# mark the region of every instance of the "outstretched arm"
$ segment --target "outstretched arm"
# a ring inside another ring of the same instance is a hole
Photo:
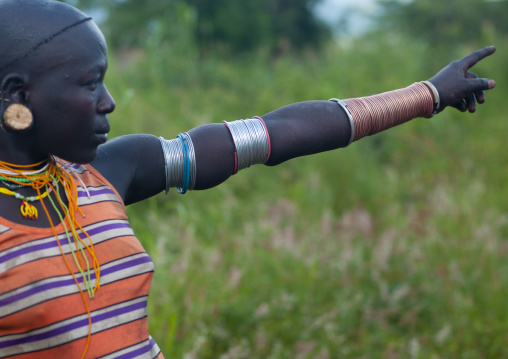
[[[292,158],[347,146],[352,139],[357,140],[368,135],[372,135],[416,117],[429,117],[449,106],[455,107],[462,111],[474,112],[478,103],[485,102],[484,91],[496,86],[493,80],[481,78],[468,70],[477,62],[495,52],[495,47],[486,47],[450,64],[425,83],[417,83],[403,89],[372,96],[335,102],[331,101],[310,101],[291,104],[261,116],[266,126],[266,136],[270,141],[271,147],[266,165],[276,165]],[[180,173],[185,177],[185,171],[174,163],[184,164],[186,160],[195,155],[188,164],[188,169],[195,163],[195,170],[191,170],[193,189],[206,189],[222,183],[234,173],[237,160],[235,150],[241,147],[239,141],[232,130],[233,124],[228,127],[220,123],[200,126],[189,131],[185,138],[193,145],[185,150],[186,145],[181,145],[178,140],[173,140],[169,149],[180,148],[170,156],[162,152],[160,140],[156,136],[138,135],[124,136],[111,141],[101,147],[97,159],[92,163],[118,190],[127,204],[139,201],[158,193],[166,188],[166,172],[171,176]],[[175,186],[182,187],[183,179],[172,182]],[[250,144],[243,147],[243,154],[251,150]]]

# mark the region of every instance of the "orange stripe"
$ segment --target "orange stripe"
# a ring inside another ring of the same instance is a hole
[[[21,311],[1,319],[0,336],[22,333],[41,328],[54,323],[86,313],[80,293],[75,293],[64,297],[56,298]],[[91,299],[87,299],[90,311],[92,311],[124,302],[132,299],[134,292],[128,288],[136,288],[135,292],[135,296],[139,296],[148,295],[152,273],[148,273],[106,285],[97,292],[95,298]]]
[[[99,357],[122,349],[136,344],[143,340],[139,338],[146,338],[148,331],[148,324],[145,318],[92,335],[90,347],[84,358],[90,359]],[[46,359],[75,358],[77,353],[81,353],[86,344],[86,338],[82,338],[72,342],[53,348],[32,353],[13,356],[8,358],[17,359]]]
[[[152,273],[148,273],[105,285],[98,290],[94,299],[83,298],[79,292],[39,304],[0,320],[0,335],[20,333],[42,327],[94,310],[106,307],[148,294]],[[75,265],[71,254],[42,259],[16,267],[6,273],[0,273],[1,286],[0,292],[5,292],[44,279],[62,275],[69,275],[69,270],[62,258],[68,261],[67,265],[73,269]],[[92,335],[85,358],[93,358],[117,351],[140,342],[148,337],[148,326],[146,318]],[[91,166],[86,166],[90,172],[85,172],[79,176],[86,186],[93,187],[108,185],[118,197],[120,202],[107,201],[83,206],[85,218],[78,211],[74,213],[82,227],[108,219],[127,219],[122,200],[112,186],[96,171]],[[145,252],[138,240],[132,236],[124,236],[96,244],[93,249],[100,265],[135,254]],[[0,223],[14,229],[0,236],[0,251],[38,239],[52,236],[52,229],[38,229],[17,225],[0,218]],[[78,357],[86,350],[88,339],[82,338],[71,343],[40,352],[13,357],[13,358],[34,359]],[[81,187],[81,182],[70,171],[77,185]],[[62,225],[52,228],[62,233]],[[71,211],[75,210],[70,202]],[[84,309],[88,302],[89,309]]]

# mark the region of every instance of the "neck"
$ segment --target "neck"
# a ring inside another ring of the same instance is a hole
[[[52,159],[50,155],[40,156],[4,156],[4,154],[0,154],[0,163],[4,166],[16,168],[22,167],[25,170],[36,170],[42,167],[47,165]]]
[[[42,153],[33,148],[35,142],[33,138],[29,133],[25,134],[13,134],[0,130],[0,161],[10,164],[17,165],[29,165],[44,161],[50,157],[48,153]]]

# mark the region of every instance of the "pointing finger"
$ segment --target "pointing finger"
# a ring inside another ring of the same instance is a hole
[[[490,46],[482,49],[478,50],[463,57],[463,58],[457,61],[460,63],[463,70],[466,71],[477,63],[484,58],[492,54],[497,50],[494,46]]]

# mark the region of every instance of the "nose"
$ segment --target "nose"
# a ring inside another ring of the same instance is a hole
[[[99,113],[106,114],[113,112],[116,106],[115,102],[113,98],[107,89],[106,86],[103,86],[103,90],[101,98],[98,104],[98,108],[97,109]]]

